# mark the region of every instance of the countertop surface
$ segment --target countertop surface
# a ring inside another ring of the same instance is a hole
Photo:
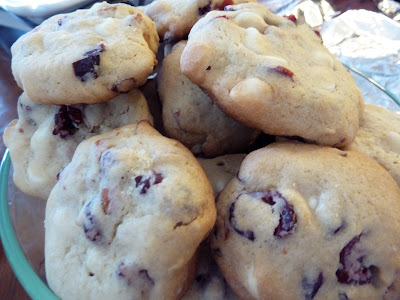
[[[22,92],[13,79],[11,71],[11,56],[9,47],[21,32],[15,31],[11,32],[6,28],[0,26],[0,136],[0,156],[3,156],[5,148],[2,138],[3,133],[5,128],[9,122],[17,117],[17,109],[16,105],[18,97]],[[0,243],[0,299],[17,300],[30,299],[15,276],[8,262],[1,243]],[[349,9],[365,9],[374,11],[378,11],[375,2],[371,0],[353,0],[351,1],[342,0],[338,1],[329,1],[336,11],[344,12]]]

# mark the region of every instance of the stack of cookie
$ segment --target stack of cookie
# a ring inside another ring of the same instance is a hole
[[[47,199],[61,169],[69,163],[78,144],[85,139],[124,125],[135,123],[143,119],[153,122],[146,100],[137,87],[144,84],[157,62],[155,57],[159,42],[154,23],[137,9],[129,6],[112,6],[104,3],[95,5],[91,10],[81,10],[71,14],[54,16],[19,39],[12,47],[12,69],[16,82],[24,91],[18,102],[18,110],[19,120],[12,122],[5,132],[4,137],[5,144],[9,148],[14,166],[14,182],[23,192]]]
[[[90,9],[52,17],[17,41],[13,47],[13,75],[24,92],[19,99],[19,119],[10,124],[4,135],[14,166],[14,182],[24,192],[46,199],[45,240],[46,277],[50,287],[61,299],[236,299],[400,299],[400,187],[392,177],[399,178],[400,131],[392,126],[400,117],[386,109],[364,104],[361,93],[350,74],[322,44],[320,37],[306,24],[273,14],[264,6],[253,1],[157,0],[147,6],[136,8],[123,4],[97,3]],[[163,109],[152,117],[145,98],[137,88],[143,85],[155,66],[159,36],[164,43],[161,51],[172,48],[159,65],[153,97],[159,96]],[[153,121],[164,126],[152,128]]]

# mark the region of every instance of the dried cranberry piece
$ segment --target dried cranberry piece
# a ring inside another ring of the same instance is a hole
[[[136,186],[137,189],[137,187],[141,187],[140,195],[141,194],[146,194],[148,189],[153,185],[154,185],[158,184],[162,182],[164,178],[161,173],[159,173],[153,170],[151,170],[151,174],[150,175],[146,177],[143,175],[139,175],[134,178]]]
[[[62,26],[64,21],[67,17],[68,16],[63,16],[62,18],[58,19],[57,24],[61,27]]]
[[[295,15],[291,14],[292,15],[284,16],[284,17],[288,19],[294,23],[295,24],[297,24],[297,19]]]
[[[242,230],[238,229],[235,219],[234,213],[235,209],[235,206],[236,202],[233,202],[230,207],[229,210],[229,221],[232,226],[237,233],[243,236],[251,241],[253,241],[255,240],[255,236],[253,231],[249,230]]]
[[[83,209],[84,210],[83,229],[85,234],[88,239],[92,241],[97,243],[101,243],[102,241],[102,235],[98,227],[98,225],[94,215],[93,215],[91,206],[92,206],[93,201],[88,201],[85,205]]]
[[[154,179],[154,184],[158,184],[162,182],[163,178],[162,174],[160,173],[156,173],[158,172],[153,171],[153,174],[155,178]]]
[[[63,166],[59,172],[58,172],[56,176],[56,180],[59,181],[61,172],[65,169],[64,168]]]
[[[83,118],[81,110],[77,108],[71,106],[67,106],[67,110],[68,116],[73,124],[76,126],[78,126],[83,123]]]
[[[371,283],[373,275],[373,270],[377,268],[373,266],[366,267],[363,263],[366,253],[365,249],[362,248],[359,244],[362,234],[356,236],[341,250],[340,255],[340,262],[341,266],[336,272],[337,279],[340,283],[349,284],[360,285],[367,284]]]
[[[322,37],[320,31],[316,29],[313,29],[314,33],[322,40]]]
[[[77,108],[70,106],[62,105],[59,109],[55,116],[55,123],[54,128],[52,134],[55,135],[59,134],[61,138],[65,138],[70,135],[72,135],[78,130],[78,126],[83,123],[83,118],[81,110]]]
[[[291,78],[292,79],[293,79],[294,73],[285,67],[281,66],[277,66],[273,68],[271,68],[271,70],[279,73],[283,75]]]
[[[99,66],[100,60],[99,55],[95,55],[97,56],[92,56],[84,58],[73,63],[74,71],[75,71],[75,75],[81,79],[81,81],[85,81],[84,76],[89,73],[92,73],[94,79],[98,78],[97,72],[95,72],[95,66]]]
[[[95,70],[95,66],[101,65],[100,64],[100,55],[104,50],[105,52],[105,47],[103,43],[101,43],[98,48],[96,48],[87,52],[83,54],[83,58],[80,60],[73,62],[73,66],[75,73],[75,75],[81,79],[81,81],[85,81],[85,75],[89,73],[89,74],[93,74],[92,75],[95,80],[98,76]]]
[[[297,224],[297,218],[292,205],[290,205],[287,201],[278,191],[274,190],[269,190],[261,192],[251,192],[247,193],[250,197],[258,198],[265,203],[273,206],[272,210],[280,209],[280,218],[278,226],[275,229],[273,234],[279,239],[287,236],[288,235],[292,234]],[[250,230],[243,230],[239,229],[236,223],[234,214],[236,202],[233,202],[229,208],[229,221],[236,232],[252,241],[256,239],[254,232]],[[240,194],[237,199],[241,196]]]
[[[305,292],[305,298],[306,300],[310,300],[314,298],[317,293],[322,285],[324,280],[323,273],[321,272],[317,275],[319,276],[315,279],[311,280],[307,278],[303,278],[302,283],[302,287]]]
[[[228,16],[224,15],[221,15],[216,17],[213,19],[222,18],[229,19]]]
[[[257,197],[261,193],[261,200],[269,205],[273,206],[279,201],[284,203],[281,210],[280,214],[280,218],[278,226],[274,229],[274,235],[278,238],[282,238],[292,233],[296,226],[297,222],[297,217],[294,211],[293,206],[289,204],[285,198],[277,191],[273,190],[269,190],[259,193],[260,192],[249,193]]]
[[[275,228],[274,232],[274,236],[278,238],[282,238],[292,233],[292,232],[296,225],[296,215],[293,209],[293,206],[289,204],[286,202],[280,214],[280,216],[279,225]]]

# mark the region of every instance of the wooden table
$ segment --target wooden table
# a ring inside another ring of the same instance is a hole
[[[2,158],[5,148],[2,137],[5,126],[13,119],[17,117],[16,105],[17,99],[21,92],[12,77],[10,63],[11,57],[9,51],[9,41],[3,41],[5,28],[0,28],[0,113],[0,156]],[[15,276],[8,262],[1,244],[0,245],[0,299],[15,300],[19,300],[30,299]],[[336,0],[329,2],[333,3],[334,10],[343,12],[349,9],[358,9],[362,8],[368,10],[377,11],[377,8],[373,0]]]

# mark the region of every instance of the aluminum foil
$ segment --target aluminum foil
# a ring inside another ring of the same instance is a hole
[[[321,33],[325,46],[340,59],[341,62],[351,67],[355,68],[367,76],[373,79],[400,99],[400,24],[387,17],[382,14],[364,10],[350,10],[337,17],[322,24]],[[373,86],[369,89],[365,79],[360,81],[364,84],[360,86],[364,93],[365,102],[369,103],[382,102],[381,104],[395,110],[400,111],[400,107],[393,100],[385,98],[380,99],[381,95],[379,91]],[[361,78],[356,77],[358,84]]]

